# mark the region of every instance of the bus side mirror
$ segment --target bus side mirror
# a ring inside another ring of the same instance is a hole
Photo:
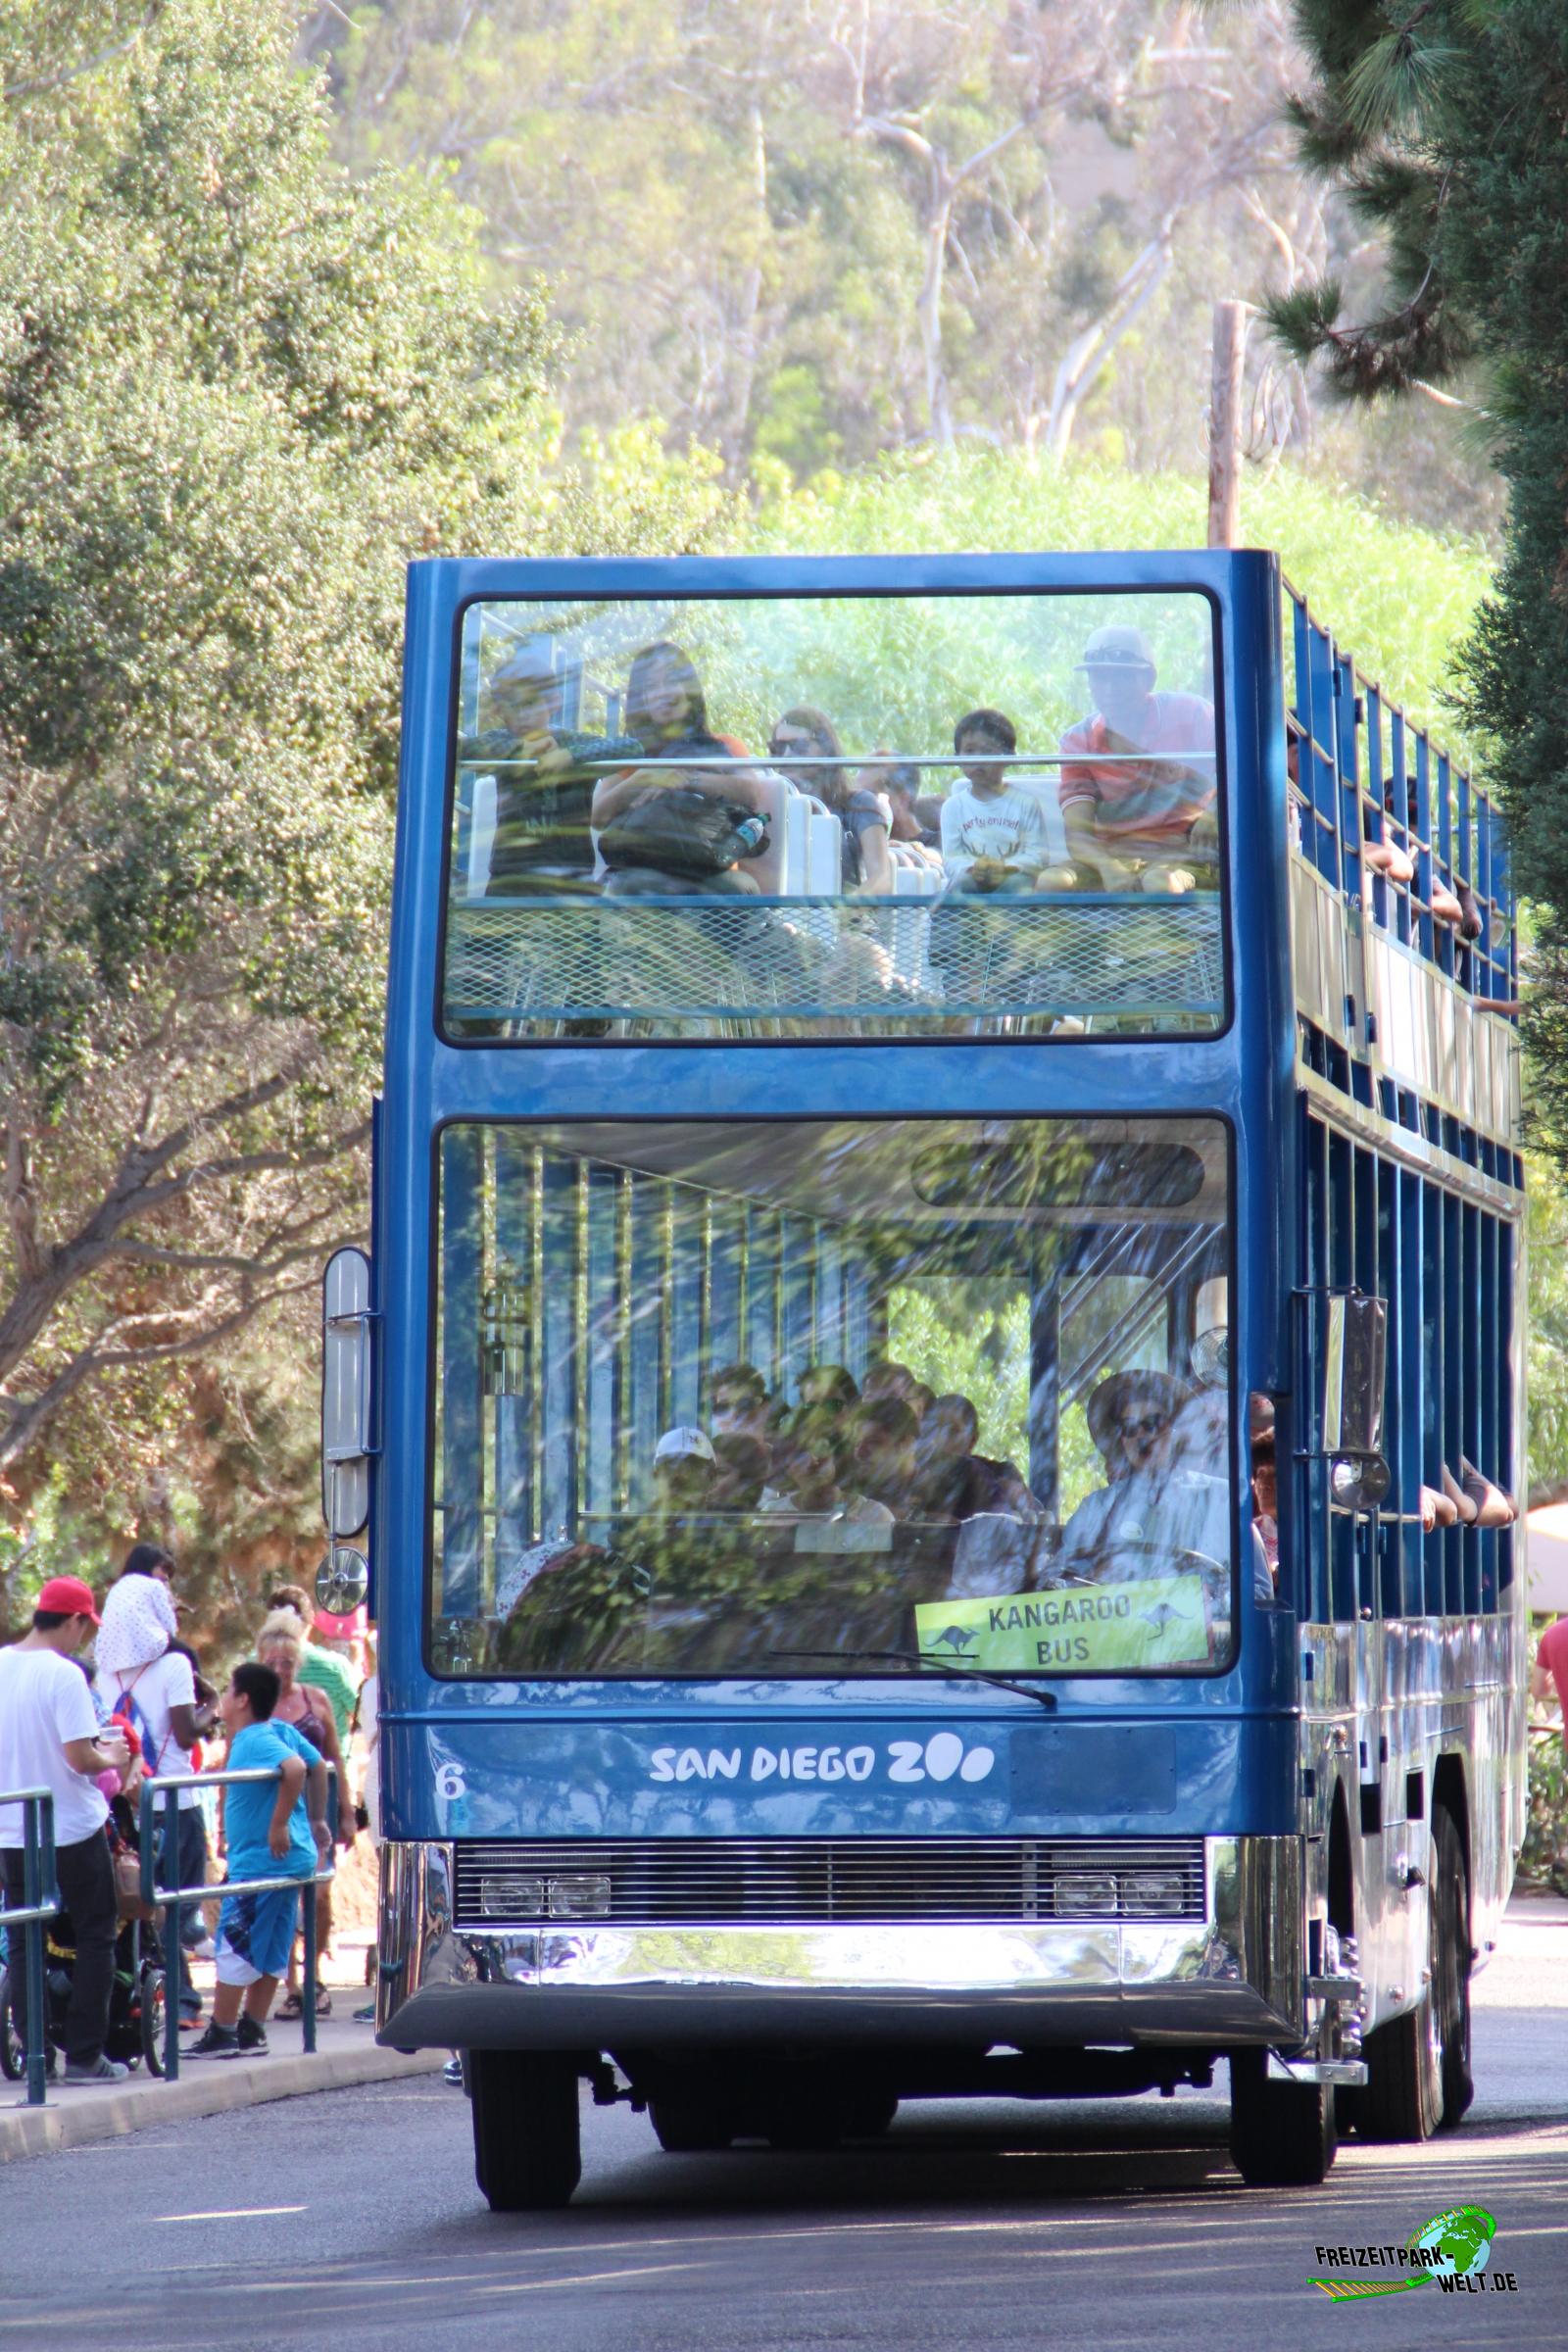
[[[323,1517],[331,1537],[354,1536],[367,1524],[369,1508],[371,1348],[370,1263],[363,1250],[351,1246],[337,1250],[328,1262],[323,1280],[321,1418]]]
[[[1323,1405],[1323,1450],[1331,1457],[1330,1488],[1333,1502],[1350,1510],[1375,1509],[1389,1493],[1393,1475],[1381,1452],[1387,1328],[1386,1301],[1354,1291],[1328,1298]]]
[[[330,1616],[349,1617],[366,1604],[369,1589],[368,1564],[363,1552],[351,1546],[335,1544],[318,1570],[316,1581],[316,1598],[318,1609]]]

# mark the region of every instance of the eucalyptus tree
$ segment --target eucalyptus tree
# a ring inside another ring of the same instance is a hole
[[[441,186],[386,171],[353,181],[331,158],[323,90],[294,60],[298,12],[276,0],[163,0],[158,7],[18,0],[0,34],[0,1475],[20,1493],[84,1411],[100,1474],[157,1419],[160,1384],[312,1283],[325,1246],[363,1223],[363,1141],[377,1054],[397,748],[397,678],[405,561],[416,553],[689,539],[712,507],[708,481],[612,474],[610,514],[558,467],[552,327],[537,291],[487,292],[473,220]]]

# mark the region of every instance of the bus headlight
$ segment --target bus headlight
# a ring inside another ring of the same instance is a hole
[[[1054,1909],[1059,1916],[1087,1917],[1115,1916],[1118,1908],[1116,1880],[1110,1873],[1080,1874],[1057,1874],[1054,1889]]]
[[[545,1882],[541,1877],[513,1875],[485,1875],[480,1882],[480,1907],[487,1917],[505,1920],[513,1920],[543,1917],[546,1909]]]
[[[1151,1917],[1179,1917],[1185,1915],[1187,1898],[1184,1882],[1180,1874],[1165,1872],[1144,1872],[1124,1875],[1119,1882],[1122,1911],[1130,1916]]]
[[[579,1919],[609,1916],[611,1907],[612,1884],[610,1877],[605,1875],[575,1874],[552,1877],[546,1882],[549,1915],[554,1918]]]

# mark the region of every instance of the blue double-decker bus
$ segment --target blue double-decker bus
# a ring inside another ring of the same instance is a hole
[[[885,2131],[902,2099],[1118,2094],[1229,2078],[1234,2161],[1251,2184],[1321,2180],[1343,2131],[1420,2140],[1469,2104],[1469,1978],[1492,1946],[1523,1823],[1521,1202],[1514,912],[1500,824],[1485,798],[1341,653],[1263,553],[421,564],[412,568],[384,1100],[376,1123],[372,1252],[335,1259],[326,1292],[326,1495],[339,1598],[366,1552],[382,1648],[381,2040],[463,2052],[480,2190],[501,2211],[564,2203],[577,2181],[582,2089],[644,2106],[664,2148],[820,2144]]]

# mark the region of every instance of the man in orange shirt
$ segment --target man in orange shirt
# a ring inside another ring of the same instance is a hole
[[[1093,633],[1082,660],[1096,710],[1066,730],[1059,746],[1065,756],[1057,788],[1070,865],[1057,875],[1058,887],[1180,891],[1196,887],[1199,866],[1212,863],[1217,853],[1213,710],[1200,695],[1155,690],[1156,669],[1147,638],[1135,627],[1111,624]]]

